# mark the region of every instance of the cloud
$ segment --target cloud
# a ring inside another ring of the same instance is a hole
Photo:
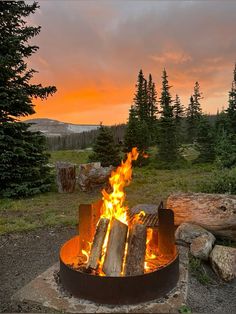
[[[202,102],[205,111],[216,112],[219,103],[226,103],[231,82],[236,48],[235,32],[236,24],[235,16],[236,10],[236,2],[204,1],[110,1],[58,1],[55,6],[54,1],[41,1],[40,6],[40,12],[31,17],[31,21],[42,26],[41,34],[33,40],[40,46],[40,51],[31,58],[31,65],[40,71],[34,80],[46,84],[55,84],[58,89],[57,95],[45,102],[36,104],[37,117],[43,115],[54,118],[62,117],[63,112],[74,122],[90,123],[90,119],[95,120],[99,114],[97,124],[101,119],[100,112],[106,117],[104,123],[116,123],[126,121],[129,107],[132,101],[135,83],[139,69],[143,69],[145,74],[152,73],[159,90],[161,85],[161,74],[163,67],[167,68],[173,95],[178,92],[186,106],[193,89],[194,82],[198,80],[205,96]],[[95,111],[96,115],[92,116]]]

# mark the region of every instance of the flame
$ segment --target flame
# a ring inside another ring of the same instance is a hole
[[[156,260],[157,258],[157,256],[152,250],[150,243],[152,239],[153,235],[153,229],[149,228],[147,230],[146,250],[146,253],[144,267],[145,272],[148,272],[152,270],[153,266],[153,260]]]
[[[86,258],[86,259],[84,263],[87,264],[87,263],[89,259],[89,252],[85,251],[87,250],[82,249],[82,253]]]
[[[109,180],[112,190],[110,194],[104,189],[102,190],[103,200],[102,213],[102,217],[105,217],[109,219],[115,218],[119,220],[123,223],[128,224],[127,215],[127,211],[128,207],[124,206],[125,196],[124,188],[130,184],[132,177],[132,161],[137,159],[139,154],[136,147],[132,149],[132,151],[127,154],[127,158],[125,162],[122,161],[121,165],[114,171],[113,171]]]

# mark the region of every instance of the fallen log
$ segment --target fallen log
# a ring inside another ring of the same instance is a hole
[[[98,266],[100,258],[101,258],[102,250],[103,245],[107,230],[110,220],[106,218],[101,218],[97,226],[93,242],[92,243],[91,249],[88,262],[86,266],[86,268],[89,268],[96,269]]]
[[[63,162],[57,162],[56,165],[56,180],[58,188],[58,192],[61,193],[71,193],[75,191],[76,183],[76,168],[74,164]]]
[[[102,271],[108,276],[120,276],[121,274],[125,249],[127,234],[128,230],[128,226],[125,224],[114,218],[111,222],[111,227],[106,251],[105,258]]]
[[[221,236],[230,239],[236,240],[236,195],[220,194],[190,193],[176,193],[170,195],[167,200],[167,208],[171,208],[174,212],[174,217],[175,225],[179,225],[184,222],[190,222],[201,226],[211,232],[217,236]]]
[[[134,223],[136,224],[133,224],[129,231],[128,245],[127,254],[126,258],[125,265],[124,275],[127,276],[142,275],[144,272],[144,264],[146,249],[146,244],[147,232],[146,227],[142,224],[138,223]]]

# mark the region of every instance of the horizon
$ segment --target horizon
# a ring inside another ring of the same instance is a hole
[[[234,32],[235,26],[235,15],[236,3],[229,1],[220,2],[172,1],[159,2],[149,1],[98,1],[57,1],[56,6],[54,1],[42,1],[38,10],[28,20],[29,24],[42,26],[40,34],[33,39],[33,43],[39,46],[39,50],[30,58],[29,66],[39,71],[32,80],[43,85],[55,85],[58,90],[56,94],[44,101],[34,100],[36,113],[21,120],[41,118],[55,119],[64,122],[78,124],[98,124],[102,122],[106,125],[126,123],[128,118],[129,109],[133,100],[138,73],[141,67],[146,78],[150,72],[156,85],[159,99],[160,95],[162,68],[166,68],[171,89],[172,98],[179,94],[182,104],[186,107],[193,91],[194,83],[198,80],[204,97],[201,101],[203,112],[207,114],[215,114],[228,104],[228,93],[231,87],[235,58],[236,45]]]

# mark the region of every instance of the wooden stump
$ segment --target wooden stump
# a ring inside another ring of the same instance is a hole
[[[132,226],[129,231],[128,246],[124,275],[127,276],[142,275],[144,272],[144,265],[146,249],[146,242],[147,232],[146,227],[142,224],[137,223],[133,225]]]
[[[174,217],[175,225],[179,225],[184,222],[190,222],[201,226],[216,235],[231,239],[236,240],[236,195],[218,194],[192,193],[176,193],[169,196],[167,200],[167,207],[172,209],[174,212]]]
[[[103,267],[103,272],[108,276],[121,276],[123,261],[125,250],[126,241],[128,229],[128,226],[125,224],[114,218],[111,222],[111,227],[108,241],[106,253],[104,262]]]
[[[57,173],[56,179],[59,193],[71,193],[75,191],[76,183],[76,168],[74,164],[63,162],[57,162],[56,165],[56,175]]]

